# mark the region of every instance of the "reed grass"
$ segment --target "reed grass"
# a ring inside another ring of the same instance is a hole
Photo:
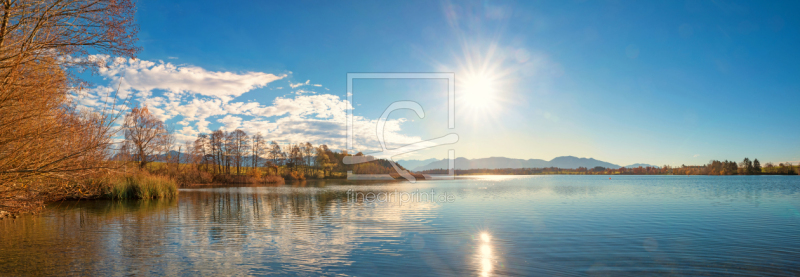
[[[178,191],[178,184],[170,177],[145,174],[136,174],[131,176],[123,176],[113,179],[106,195],[110,198],[115,199],[161,199],[177,197]]]

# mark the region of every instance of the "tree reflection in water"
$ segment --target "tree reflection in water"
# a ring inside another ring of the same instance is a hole
[[[416,226],[418,230],[424,229],[418,216],[435,207],[428,204],[399,206],[356,203],[348,206],[346,189],[324,189],[325,183],[302,182],[285,186],[263,187],[224,187],[181,190],[179,199],[170,201],[97,201],[63,202],[51,205],[45,214],[0,222],[4,234],[0,267],[9,274],[57,274],[63,272],[94,275],[99,273],[166,274],[196,273],[201,274],[249,274],[253,272],[309,272],[322,273],[333,265],[342,268],[353,263],[350,254],[360,243],[385,243],[387,238],[402,236],[399,226]],[[389,190],[385,187],[376,187],[375,191]],[[362,187],[360,191],[373,191]]]

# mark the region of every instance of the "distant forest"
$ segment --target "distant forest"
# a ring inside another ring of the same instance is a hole
[[[712,160],[707,165],[674,167],[666,165],[662,167],[613,168],[597,167],[592,168],[580,167],[576,169],[559,168],[555,167],[541,168],[519,168],[455,170],[455,175],[556,175],[560,174],[567,175],[797,175],[800,170],[799,166],[795,166],[790,163],[780,163],[776,165],[772,163],[767,163],[762,166],[758,159],[751,160],[746,158],[741,162]],[[422,171],[423,174],[448,174],[448,169],[436,169]]]

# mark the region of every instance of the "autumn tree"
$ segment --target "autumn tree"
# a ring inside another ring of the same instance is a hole
[[[208,135],[204,133],[200,133],[197,138],[194,142],[193,148],[194,150],[193,154],[200,157],[200,164],[204,165],[206,171],[208,171],[208,165],[211,160],[209,156],[210,156],[210,148]],[[198,167],[199,170],[199,164]]]
[[[198,168],[200,160],[201,155],[195,155],[196,151],[194,148],[194,141],[185,141],[183,146],[184,148],[185,154],[182,155],[183,159],[178,159],[178,163],[184,163],[182,164],[192,165],[191,169],[192,168]]]
[[[305,162],[306,166],[306,168],[311,168],[312,163],[314,156],[315,149],[310,142],[306,142],[303,146],[302,148],[303,154],[306,160]]]
[[[164,129],[162,134],[157,138],[157,153],[159,153],[158,157],[163,159],[164,162],[168,164],[171,163],[177,163],[176,158],[179,158],[179,151],[173,155],[172,151],[176,144],[176,139],[174,135],[174,127],[170,126],[164,125]]]
[[[76,181],[82,178],[107,170],[110,164],[106,163],[115,131],[113,124],[119,114],[115,112],[116,104],[112,101],[95,110],[78,109],[71,99],[71,93],[81,83],[70,70],[77,66],[93,69],[101,65],[94,61],[72,58],[89,52],[118,55],[132,58],[138,49],[135,45],[137,29],[133,18],[135,7],[131,1],[55,0],[25,1],[17,0],[1,0],[0,5],[0,208],[7,205],[6,199],[22,199],[18,193],[24,190],[27,199],[56,199],[62,197],[83,197],[100,191],[98,187],[89,187]]]
[[[223,149],[224,149],[222,157],[223,157],[224,168],[224,173],[229,175],[231,174],[231,170],[234,160],[233,158],[235,154],[234,142],[233,137],[233,133],[227,133],[226,131],[222,144],[224,145]]]
[[[149,158],[156,151],[160,149],[159,140],[163,140],[166,132],[163,122],[150,112],[146,106],[141,107],[134,107],[125,117],[123,127],[125,140],[133,146],[135,155],[135,159],[139,164],[141,169],[149,162]]]
[[[288,158],[288,153],[285,151],[283,151],[279,153],[279,156],[277,160],[278,164],[276,165],[281,166],[287,166]],[[285,149],[289,147],[287,146],[283,148]]]
[[[709,172],[707,173],[710,175],[721,175],[723,171],[722,164],[723,163],[717,160],[712,160],[706,167]]]
[[[751,174],[752,170],[752,163],[749,158],[746,157],[740,164],[740,169],[741,167],[742,174],[747,175]]]
[[[216,130],[210,135],[209,142],[212,157],[216,165],[214,168],[214,174],[222,174],[222,169],[224,153],[225,139],[226,135],[224,131],[220,130]]]
[[[250,145],[249,142],[249,137],[243,130],[237,129],[230,133],[231,152],[232,152],[234,166],[236,167],[236,173],[237,175],[241,174],[241,167],[245,160],[245,158],[249,152]]]
[[[753,174],[761,174],[762,172],[762,168],[758,159],[754,159],[753,164]]]
[[[280,146],[274,141],[272,141],[270,145],[269,151],[268,153],[269,158],[272,159],[272,163],[277,166],[278,164],[279,166],[279,162],[278,162],[282,155],[282,151]]]
[[[334,165],[331,158],[331,152],[325,144],[323,144],[316,148],[315,163],[323,172],[323,176],[327,176],[325,171],[329,171]]]
[[[257,169],[260,158],[263,154],[264,149],[265,145],[264,143],[264,139],[261,133],[257,132],[256,134],[252,136],[252,167]]]
[[[775,165],[771,162],[767,162],[764,167],[764,171],[767,173],[774,173],[774,169]]]
[[[290,165],[293,169],[293,171],[296,171],[299,166],[302,166],[303,161],[304,161],[302,152],[300,146],[301,145],[291,145],[289,149],[289,151],[288,156]]]
[[[132,57],[139,49],[135,44],[138,31],[134,18],[135,4],[130,0],[110,0],[106,1],[84,0],[41,0],[37,1],[3,0],[0,6],[2,17],[0,29],[0,70],[18,69],[32,63],[38,63],[41,58],[48,57],[72,55],[86,55],[90,49],[103,53]],[[82,62],[73,60],[60,60],[63,65]]]

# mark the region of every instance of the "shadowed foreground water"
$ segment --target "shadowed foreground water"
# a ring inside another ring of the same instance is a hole
[[[444,181],[369,183],[350,183],[342,181],[307,182],[277,187],[224,187],[181,190],[177,201],[90,201],[54,203],[42,214],[0,221],[0,275],[128,275],[132,274],[205,275],[260,275],[264,274],[339,275],[409,274],[414,275],[536,275],[559,276],[678,275],[749,275],[800,276],[800,178],[791,176],[614,176],[610,181],[607,176],[487,176]],[[431,191],[438,195],[453,195],[452,202],[368,202],[348,197],[348,190],[363,193]]]

